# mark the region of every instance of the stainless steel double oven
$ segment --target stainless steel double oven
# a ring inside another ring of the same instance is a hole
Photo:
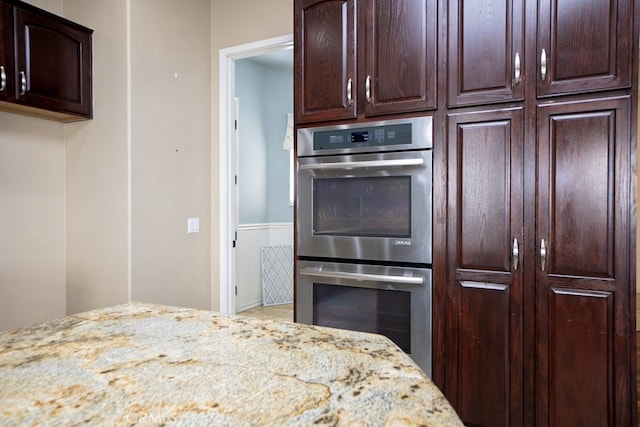
[[[384,334],[414,359],[427,374],[431,375],[432,215],[432,117],[420,117],[336,126],[298,129],[297,138],[297,173],[296,252],[297,258],[296,281],[296,318],[298,322]]]

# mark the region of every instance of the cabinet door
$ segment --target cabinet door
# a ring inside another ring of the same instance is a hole
[[[15,85],[18,103],[51,110],[65,112],[90,117],[92,112],[91,85],[91,33],[56,19],[48,15],[37,13],[30,9],[15,7],[14,12],[16,59],[17,72]]]
[[[558,426],[611,425],[631,425],[632,392],[630,360],[635,360],[630,349],[632,329],[630,318],[630,262],[630,239],[636,239],[630,232],[631,209],[633,197],[629,190],[631,183],[630,105],[629,98],[609,99],[542,106],[538,111],[538,169],[537,253],[536,310],[537,334],[536,418],[539,425]]]
[[[12,42],[13,38],[12,11],[12,6],[5,2],[0,1],[0,100],[8,100],[12,98],[13,78],[14,69],[13,68],[13,47]]]
[[[437,74],[436,53],[437,37],[436,0],[367,0],[365,11],[365,71],[361,77],[364,82],[365,115],[374,115],[426,110],[436,108],[436,94]]]
[[[294,74],[295,78],[295,109],[297,122],[311,122],[355,118],[357,113],[356,104],[357,91],[355,31],[356,19],[356,0],[300,0],[294,2],[295,38],[294,46],[295,52]]]
[[[493,0],[477,1],[449,0],[448,65],[448,106],[458,106],[476,104],[483,104],[522,99],[523,91],[524,52],[523,47],[524,33],[523,0]]]
[[[540,0],[539,5],[538,42],[538,96],[544,96],[595,91],[629,86],[631,81],[632,35],[632,22],[634,13],[631,0]]]
[[[522,284],[523,214],[523,110],[519,108],[486,112],[449,115],[449,174],[448,178],[449,198],[448,237],[449,259],[455,260],[449,274],[451,278],[447,291],[449,300],[456,306],[448,308],[448,322],[455,326],[448,333],[447,340],[446,375],[447,379],[446,394],[465,424],[477,426],[505,426],[522,424],[523,396],[522,322],[523,300]]]

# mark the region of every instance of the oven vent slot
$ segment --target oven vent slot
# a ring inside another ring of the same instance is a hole
[[[293,303],[293,249],[291,245],[282,245],[280,246],[263,246],[261,260],[263,295],[263,305],[268,306]]]

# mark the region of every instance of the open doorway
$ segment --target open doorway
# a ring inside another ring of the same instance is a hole
[[[263,268],[287,257],[287,247],[293,244],[293,209],[289,196],[289,172],[290,154],[283,146],[288,117],[293,108],[293,85],[292,36],[290,35],[225,49],[220,52],[220,139],[221,143],[220,174],[220,228],[221,232],[220,263],[220,312],[231,314],[261,307],[266,299],[262,291]],[[282,266],[274,265],[275,270],[281,270]],[[265,256],[265,248],[272,253]],[[273,303],[272,297],[268,295],[269,303]]]

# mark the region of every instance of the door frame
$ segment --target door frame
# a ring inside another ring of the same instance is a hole
[[[219,245],[219,289],[215,290],[215,282],[212,281],[212,295],[219,291],[219,312],[226,314],[235,314],[236,301],[235,294],[235,268],[236,264],[235,251],[231,250],[236,230],[236,222],[234,201],[236,200],[236,188],[235,183],[236,169],[235,124],[235,60],[242,59],[279,50],[293,47],[293,34],[286,35],[221,49],[219,53],[219,151],[218,177],[219,181],[219,228],[220,232]]]

